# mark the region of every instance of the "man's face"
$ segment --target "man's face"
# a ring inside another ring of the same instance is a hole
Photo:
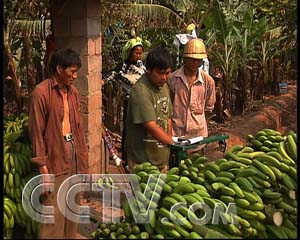
[[[198,69],[201,65],[202,63],[202,59],[198,59],[190,58],[186,57],[185,59],[184,57],[184,62],[185,68],[186,68],[191,71],[198,71]]]
[[[63,85],[67,87],[70,87],[73,83],[73,81],[77,78],[78,70],[79,70],[77,66],[73,65],[73,66],[68,67],[64,69],[63,67],[59,66],[58,67],[58,77],[59,77],[58,81]]]
[[[163,87],[163,86],[167,81],[170,78],[171,74],[171,66],[170,68],[164,69],[155,68],[151,70],[148,71],[148,75],[150,79],[150,80],[155,87],[159,88]]]

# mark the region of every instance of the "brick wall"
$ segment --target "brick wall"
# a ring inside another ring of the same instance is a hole
[[[59,0],[53,0],[51,4],[52,21],[54,32],[56,48],[71,47],[81,55],[82,65],[78,77],[74,83],[75,87],[81,92],[81,103],[84,122],[84,126],[89,152],[89,159],[90,173],[104,173],[105,169],[104,162],[106,161],[101,161],[101,147],[102,135],[101,131],[102,121],[101,117],[102,115],[101,109],[102,105],[101,78],[102,65],[101,52],[101,43],[100,4],[100,0],[75,0],[69,1]]]

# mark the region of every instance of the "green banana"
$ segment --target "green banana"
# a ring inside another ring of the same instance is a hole
[[[237,214],[243,218],[246,218],[247,220],[251,218],[256,218],[257,216],[257,215],[256,211],[249,210],[242,208],[241,208],[237,206],[236,208],[237,210]]]
[[[261,211],[253,211],[257,214],[256,218],[259,220],[263,220],[262,221],[266,219],[266,215]]]
[[[227,177],[225,177],[217,176],[216,178],[215,176],[215,181],[213,182],[219,182],[224,184],[227,185],[232,182],[232,179],[231,179]]]
[[[264,204],[259,202],[252,204],[248,206],[249,211],[250,210],[257,211],[262,211],[264,208]]]
[[[244,194],[242,190],[237,183],[233,182],[229,183],[228,187],[232,189],[235,193],[236,196],[240,198],[244,198]]]
[[[235,181],[239,186],[241,189],[251,192],[253,191],[253,187],[251,183],[246,178],[242,178],[238,177],[235,180]]]
[[[183,197],[186,201],[188,204],[188,205],[192,205],[199,202],[199,200],[193,196],[192,196],[189,194],[184,194]],[[204,196],[203,199],[204,201]]]
[[[250,192],[243,190],[244,195],[245,199],[251,203],[256,203],[258,202],[257,197],[252,193],[254,192]]]
[[[219,199],[227,204],[231,203],[235,203],[234,198],[230,196],[226,195],[221,195],[220,194]]]
[[[179,172],[179,168],[178,167],[174,167],[170,169],[169,168],[167,175],[167,176],[170,175],[177,175]]]
[[[211,171],[215,174],[219,172],[220,170],[219,164],[218,166],[216,163],[212,162],[210,163],[208,163],[205,167],[205,171],[206,169]]]
[[[271,187],[271,183],[267,182],[269,181],[264,180],[257,176],[254,176],[252,177],[254,181],[255,181],[260,185],[266,188],[270,188]]]
[[[288,174],[284,173],[282,175],[282,181],[285,186],[290,190],[296,190],[296,185],[297,185],[293,178],[291,178]]]
[[[163,200],[162,202],[162,206],[168,209],[172,209],[170,208],[175,205],[177,202],[178,201],[173,198],[168,196],[166,196]]]
[[[266,198],[272,199],[276,199],[281,197],[281,193],[277,192],[273,192],[273,191],[269,189],[265,189],[263,192],[263,197]]]
[[[193,229],[193,228],[192,224],[188,221],[186,217],[182,216],[178,211],[174,211],[174,215],[176,218],[176,220],[180,222],[185,229],[189,230]]]
[[[223,163],[228,161],[228,160],[224,158],[220,158],[216,160],[215,159],[215,163],[218,165],[219,165]]]
[[[225,184],[219,182],[215,182],[212,184],[212,188],[216,191],[217,191],[222,188],[226,186]]]
[[[243,149],[245,147],[242,145],[233,145],[232,147],[227,150],[227,152],[234,153],[235,153]]]
[[[283,158],[284,158],[288,160],[290,164],[295,164],[295,162],[288,154],[285,148],[285,141],[283,141],[279,143],[279,147],[278,148],[279,152]]]
[[[253,227],[259,231],[266,231],[266,228],[265,227],[261,222],[254,218],[250,218],[249,220],[248,218],[248,221],[251,225]]]
[[[270,167],[265,164],[261,162],[256,159],[254,159],[253,162],[254,165],[263,172],[267,175],[269,176],[271,181],[276,182],[276,177],[274,173],[271,169]]]
[[[207,169],[208,170],[205,170],[204,174],[206,179],[208,179],[213,182],[215,181],[216,177],[216,176],[211,170]]]
[[[226,177],[232,179],[236,178],[234,177],[236,176],[232,173],[227,171],[220,171],[216,173],[216,176],[219,177]]]
[[[236,205],[242,208],[248,208],[250,206],[250,202],[245,199],[239,198],[235,198],[235,201]]]
[[[267,165],[270,166],[280,167],[280,161],[276,158],[270,155],[266,154],[264,155],[262,155],[256,158],[259,162],[262,162]]]
[[[181,194],[186,193],[191,193],[195,191],[193,185],[190,183],[183,183],[181,184],[177,184],[179,185],[175,187],[173,191],[175,193]]]
[[[14,189],[14,175],[10,172],[9,171],[8,178],[8,186],[11,188],[9,189]]]
[[[174,199],[178,202],[186,202],[185,198],[181,195],[177,193],[171,193],[170,197]]]
[[[295,161],[297,161],[297,146],[292,135],[288,134],[290,135],[287,135],[286,142],[286,148],[287,152],[291,158]]]

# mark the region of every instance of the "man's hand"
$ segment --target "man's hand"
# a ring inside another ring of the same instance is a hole
[[[47,166],[45,165],[39,168],[40,174],[43,174],[42,183],[43,184],[42,189],[42,194],[46,196],[50,194],[51,193],[50,188],[51,190],[51,184],[50,177]]]
[[[143,123],[143,125],[148,132],[157,140],[163,144],[165,145],[169,145],[174,143],[172,136],[171,136],[167,133],[154,121],[151,121]]]

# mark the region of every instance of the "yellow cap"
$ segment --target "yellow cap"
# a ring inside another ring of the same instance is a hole
[[[196,59],[200,59],[207,58],[207,55],[205,46],[203,40],[199,39],[190,39],[185,46],[184,50],[183,57],[193,58]]]

